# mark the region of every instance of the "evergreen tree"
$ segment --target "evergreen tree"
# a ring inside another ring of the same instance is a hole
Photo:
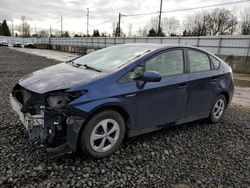
[[[150,28],[148,35],[146,35],[150,37],[154,37],[158,36],[158,35],[154,29],[153,27],[151,30]]]
[[[61,37],[64,37],[69,38],[70,36],[68,31],[67,31],[61,35],[63,36]]]
[[[2,25],[0,21],[0,35],[3,35]]]
[[[188,36],[188,33],[186,29],[183,31],[183,36]]]
[[[98,29],[93,31],[93,35],[91,36],[96,37],[100,37],[99,30]]]
[[[2,27],[2,32],[4,36],[11,36],[11,34],[8,26],[6,20],[4,20],[1,27]]]

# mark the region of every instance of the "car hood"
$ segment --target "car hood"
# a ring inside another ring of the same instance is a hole
[[[85,84],[98,79],[108,74],[104,73],[96,72],[92,70],[87,70],[83,68],[77,68],[65,63],[61,63],[56,65],[48,67],[32,73],[21,79],[19,83],[21,86],[27,89],[36,93],[42,94],[51,91],[57,90],[68,89],[74,86],[81,84]]]

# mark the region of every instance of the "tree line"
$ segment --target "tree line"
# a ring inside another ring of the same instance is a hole
[[[209,11],[200,11],[188,16],[184,19],[182,25],[179,20],[174,17],[167,18],[163,18],[161,24],[160,32],[158,34],[158,17],[152,18],[149,23],[145,25],[143,29],[139,28],[138,32],[140,36],[190,36],[225,35],[239,34],[246,35],[250,35],[250,8],[244,10],[239,18],[237,17],[236,10],[231,10],[223,8],[216,8]]]

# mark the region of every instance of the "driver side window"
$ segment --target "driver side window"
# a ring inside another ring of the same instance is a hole
[[[132,82],[136,79],[139,79],[143,74],[145,70],[148,70],[155,71],[159,72],[162,77],[176,75],[184,73],[184,66],[183,53],[182,49],[177,49],[175,50],[171,50],[160,54],[152,58],[146,62],[142,64],[137,66],[132,70],[128,72],[128,73],[119,80],[119,83],[125,83]]]
[[[162,77],[169,76],[171,76],[181,74],[184,72],[184,66],[183,55],[183,51],[180,49],[176,49],[178,50],[174,50],[168,51],[152,58],[152,59],[146,62],[145,65],[146,70],[150,70],[159,72]]]

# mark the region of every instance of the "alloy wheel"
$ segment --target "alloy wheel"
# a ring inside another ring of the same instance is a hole
[[[224,99],[221,99],[217,100],[217,101],[214,106],[213,110],[213,114],[216,119],[219,119],[223,113],[224,112],[225,104],[223,100]]]
[[[113,119],[104,119],[95,126],[91,133],[90,139],[90,143],[93,150],[97,152],[106,152],[110,150],[117,142],[119,138],[120,134],[120,128],[117,122]]]

